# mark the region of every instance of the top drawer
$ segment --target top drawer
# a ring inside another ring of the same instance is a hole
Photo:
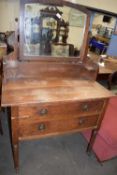
[[[19,116],[20,118],[31,117],[36,117],[52,119],[63,118],[63,117],[66,118],[72,117],[73,118],[80,116],[92,115],[96,114],[100,114],[102,111],[104,103],[104,100],[94,100],[92,101],[87,101],[77,102],[55,103],[47,104],[49,103],[35,105],[27,106],[25,106],[19,107]]]

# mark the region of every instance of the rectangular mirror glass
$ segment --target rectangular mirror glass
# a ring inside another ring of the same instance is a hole
[[[84,32],[86,20],[86,14],[75,9],[70,7],[64,6],[60,7],[43,5],[38,3],[32,3],[28,4],[25,4],[24,21],[24,36],[23,55],[26,56],[39,56],[64,57],[75,57],[79,56],[84,37]]]

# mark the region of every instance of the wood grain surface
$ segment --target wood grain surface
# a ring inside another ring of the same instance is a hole
[[[7,83],[3,84],[2,91],[2,103],[1,101],[2,106],[15,106],[19,105],[30,104],[50,102],[75,101],[79,101],[93,99],[98,98],[96,99],[103,98],[108,98],[114,95],[111,92],[107,90],[96,82],[95,81],[67,79],[62,79],[40,80],[42,81],[35,80],[31,80],[33,81],[22,79],[24,80],[8,81]]]

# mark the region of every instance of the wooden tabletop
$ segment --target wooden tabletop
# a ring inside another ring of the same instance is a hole
[[[109,43],[109,40],[111,39],[98,35],[96,35],[96,39],[102,41],[100,42],[104,42]]]
[[[102,74],[110,74],[116,71],[117,71],[117,59],[114,59],[110,57],[106,58],[108,59],[105,58],[105,65],[103,66],[99,66],[99,75]],[[98,63],[100,58],[100,55],[97,55],[91,52],[89,53],[91,56],[90,55],[91,59],[92,60],[96,63]]]
[[[117,71],[117,60],[115,59],[109,58],[105,60],[105,66],[103,67],[100,66],[99,69],[99,74],[110,74],[116,71]]]
[[[111,92],[107,90],[96,82],[94,81],[81,80],[71,79],[59,79],[55,78],[57,79],[41,80],[29,80],[25,79],[13,80],[3,83],[2,90],[2,100],[1,104],[3,107],[8,106],[15,106],[27,104],[32,104],[48,102],[60,102],[65,101],[63,102],[82,100],[86,100],[98,98],[107,98],[113,96]]]

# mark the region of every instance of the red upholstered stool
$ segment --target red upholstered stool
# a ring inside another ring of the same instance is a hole
[[[116,96],[112,98],[111,98],[108,105],[103,121],[100,129],[97,135],[96,141],[95,142],[93,146],[93,150],[95,153],[97,157],[100,161],[104,161],[112,158],[117,156],[117,96]],[[89,141],[91,133],[90,131],[88,132],[84,132],[83,134],[88,141]]]

